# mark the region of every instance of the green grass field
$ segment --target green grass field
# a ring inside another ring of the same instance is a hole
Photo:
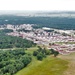
[[[63,55],[65,56],[61,55],[60,54],[59,58],[63,59],[69,62],[67,70],[65,71],[63,75],[75,75],[75,52],[72,53],[68,55]]]
[[[64,71],[68,68],[68,62],[62,59],[56,57],[50,56],[46,56],[48,57],[43,60],[44,61],[39,61],[35,58],[37,57],[32,56],[32,62],[26,67],[15,74],[16,75],[63,75]],[[26,51],[27,53],[31,53],[32,54],[34,50],[38,49],[36,48],[38,47],[34,48],[31,48]]]

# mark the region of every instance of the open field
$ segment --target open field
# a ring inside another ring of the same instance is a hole
[[[64,56],[60,55],[59,58],[63,59],[69,62],[67,70],[65,71],[63,75],[75,75],[75,53],[71,53],[71,54]]]
[[[56,59],[55,57],[52,56],[47,56],[47,58],[44,59],[43,61],[39,61],[36,59],[36,57],[33,57],[32,62],[27,67],[19,71],[18,73],[16,73],[15,75],[63,75],[64,74],[64,72],[68,68],[68,62],[66,60],[61,59],[57,57]],[[37,48],[28,49],[27,52],[31,53],[32,54],[33,51],[36,50]],[[64,64],[62,65],[62,64]],[[64,65],[64,66],[63,66]]]

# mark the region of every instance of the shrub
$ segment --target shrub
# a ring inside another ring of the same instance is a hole
[[[46,50],[46,55],[50,55],[51,54],[50,50]]]
[[[40,52],[37,56],[38,61],[39,60],[43,60],[43,54],[41,53]]]
[[[52,55],[53,53],[54,55],[55,50],[54,49],[50,49]]]
[[[38,52],[39,51],[34,51],[33,54],[33,56],[37,56]]]
[[[54,57],[56,57],[59,53],[60,52],[56,51],[54,53]]]

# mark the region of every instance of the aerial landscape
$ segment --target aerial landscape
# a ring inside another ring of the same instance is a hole
[[[73,0],[0,0],[0,75],[75,75],[75,7],[75,1]]]
[[[29,13],[25,13],[25,14],[21,12],[22,13],[16,13],[6,14],[8,13],[2,14],[0,16],[0,58],[0,75],[74,75],[75,71],[74,72],[75,66],[75,30],[75,17],[72,15],[75,15],[75,12],[43,12],[39,13],[34,12],[33,14]]]

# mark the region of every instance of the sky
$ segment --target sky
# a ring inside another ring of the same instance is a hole
[[[34,10],[39,11],[39,10],[42,11],[56,11],[54,10],[61,11],[75,11],[75,0],[0,0],[0,10],[27,10],[32,11],[32,10],[36,11]]]

